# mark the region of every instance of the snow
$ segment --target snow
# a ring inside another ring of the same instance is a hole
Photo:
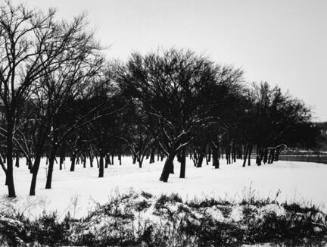
[[[237,222],[243,219],[243,207],[239,206],[235,207],[233,207],[230,217],[234,222]]]
[[[224,217],[220,210],[215,209],[217,208],[210,207],[206,209],[205,212],[206,215],[210,215],[213,219],[220,222],[224,220]]]
[[[28,196],[31,177],[26,166],[21,161],[21,166],[14,171],[17,196],[16,200],[6,198],[7,189],[4,185],[0,189],[0,208],[12,208],[24,213],[31,218],[39,216],[44,211],[57,211],[59,217],[63,217],[68,211],[74,217],[83,217],[99,203],[103,204],[116,195],[133,190],[137,192],[145,191],[155,195],[177,193],[185,200],[212,198],[236,201],[252,197],[276,199],[281,202],[296,202],[308,204],[313,203],[319,206],[326,211],[327,199],[327,189],[325,182],[327,171],[327,165],[307,162],[300,162],[280,161],[270,165],[263,165],[259,168],[255,165],[243,168],[240,160],[234,164],[228,165],[222,160],[220,169],[215,169],[210,165],[203,164],[203,168],[195,168],[190,160],[187,160],[186,179],[179,179],[179,163],[175,161],[175,173],[170,176],[168,183],[163,183],[158,180],[163,166],[163,162],[157,162],[150,165],[146,159],[142,169],[137,164],[133,165],[131,157],[123,157],[121,167],[115,159],[116,164],[105,169],[105,178],[98,178],[98,171],[97,167],[90,168],[88,163],[86,168],[78,164],[74,173],[69,171],[69,159],[66,159],[64,170],[60,171],[57,164],[54,168],[52,190],[44,190],[46,174],[46,161],[42,160],[37,183],[36,196]],[[4,174],[0,173],[0,180],[4,184]],[[231,213],[236,217],[238,212]]]
[[[286,211],[285,208],[279,205],[275,204],[269,204],[261,208],[259,214],[265,214],[270,212],[274,212],[278,217],[281,216],[286,215]]]

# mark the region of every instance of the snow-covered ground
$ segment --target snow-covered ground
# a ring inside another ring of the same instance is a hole
[[[179,179],[179,163],[175,160],[175,173],[170,176],[168,183],[163,183],[158,180],[164,162],[157,162],[149,165],[146,160],[141,170],[137,165],[133,165],[130,157],[124,157],[120,166],[116,160],[115,165],[105,169],[105,178],[98,178],[98,169],[89,167],[85,168],[81,165],[77,165],[75,172],[69,172],[69,159],[66,160],[65,169],[60,171],[57,164],[53,176],[53,188],[49,190],[44,189],[45,184],[46,166],[43,160],[39,173],[37,184],[36,196],[32,197],[28,196],[31,177],[25,165],[21,164],[21,168],[14,168],[17,198],[10,201],[6,196],[7,189],[4,185],[0,187],[0,207],[12,207],[24,213],[30,217],[38,216],[43,210],[50,211],[56,210],[59,216],[64,216],[68,211],[75,217],[83,216],[98,203],[103,204],[111,197],[132,190],[137,191],[145,191],[155,195],[177,193],[184,199],[189,199],[211,197],[237,201],[247,197],[265,198],[269,196],[273,200],[278,193],[277,199],[282,202],[286,200],[290,202],[313,203],[319,206],[326,212],[327,198],[327,188],[325,184],[327,173],[327,165],[313,163],[281,161],[277,162],[272,165],[265,165],[258,167],[254,165],[245,168],[241,168],[241,161],[228,166],[223,159],[220,169],[216,170],[212,166],[204,164],[202,168],[195,168],[190,160],[187,160],[186,179]],[[0,181],[4,182],[4,174],[0,173]]]

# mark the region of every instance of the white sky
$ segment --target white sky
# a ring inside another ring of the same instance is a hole
[[[230,64],[242,68],[245,72],[245,79],[249,81],[267,81],[274,85],[279,85],[284,91],[289,90],[291,94],[305,101],[313,110],[316,121],[327,121],[327,111],[325,95],[327,94],[327,0],[156,0],[11,0],[15,3],[23,2],[30,6],[44,9],[55,7],[61,17],[69,19],[83,12],[87,13],[90,24],[96,32],[96,36],[103,46],[109,47],[106,51],[108,58],[115,58],[126,59],[132,51],[148,52],[161,48],[175,47],[180,48],[189,48],[197,52],[208,56],[218,63]]]

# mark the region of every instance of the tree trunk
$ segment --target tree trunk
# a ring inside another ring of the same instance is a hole
[[[104,177],[104,154],[100,153],[100,157],[99,168],[99,176],[97,177]]]
[[[262,158],[262,149],[259,147],[257,147],[257,150],[256,163],[258,166],[261,166]]]
[[[235,143],[232,148],[232,162],[236,163],[234,162],[236,162],[237,151]]]
[[[19,154],[18,153],[16,154],[15,167],[19,167]]]
[[[244,158],[242,167],[245,167],[246,166],[247,156],[248,158],[249,147],[247,144],[244,151]]]
[[[178,161],[179,161],[181,165],[180,166],[180,176],[178,177],[182,178],[185,178],[186,164],[186,158],[185,151],[184,149],[180,152]]]
[[[32,166],[33,168],[32,164],[32,160],[30,159],[25,158],[27,159],[28,167],[29,170],[32,175]]]
[[[139,165],[139,168],[142,168],[144,156],[143,157],[139,157],[142,155],[138,156],[137,161]]]
[[[36,185],[37,177],[38,172],[41,160],[41,155],[39,154],[35,157],[34,164],[32,170],[32,178],[30,188],[30,196],[34,196],[35,194]]]
[[[220,164],[219,163],[219,153],[218,148],[220,147],[212,145],[212,153],[213,167],[214,165],[215,169],[219,169]]]
[[[30,169],[28,159],[29,158],[25,157],[25,165],[26,165],[28,169]]]
[[[252,145],[249,145],[248,154],[248,166],[251,166],[251,159],[252,149]]]
[[[83,153],[81,156],[81,161],[83,165],[83,168],[86,168],[86,155],[85,157]]]
[[[30,188],[30,196],[35,196],[36,181],[37,179],[37,172],[33,172],[32,174],[32,178]]]
[[[6,152],[7,168],[6,179],[6,183],[8,187],[8,197],[14,198],[15,197],[16,197],[14,182],[13,173],[13,123],[10,123],[13,121],[8,120],[7,133],[7,148]]]
[[[211,161],[211,157],[212,151],[210,147],[208,147],[208,153],[206,157],[206,163],[208,166]]]
[[[204,153],[201,152],[198,156],[198,159],[196,161],[196,167],[198,168],[202,167],[204,156],[205,156]]]
[[[65,161],[65,147],[64,145],[66,144],[62,144],[61,148],[60,149],[60,157],[59,166],[60,168],[58,169],[62,170],[64,161]]]
[[[175,155],[175,153],[170,153],[167,158],[164,165],[160,178],[160,181],[165,182],[167,182],[170,174],[173,167],[173,162]]]
[[[74,153],[73,151],[71,158],[71,165],[70,170],[72,173],[75,169],[76,155],[75,151]]]
[[[263,154],[263,163],[266,164],[268,160],[268,150],[269,149],[265,148]]]
[[[59,165],[59,169],[62,170],[63,168],[64,159],[61,155]]]
[[[95,156],[96,161],[97,165],[97,168],[99,168],[99,157],[97,156]]]
[[[50,153],[49,159],[49,163],[47,176],[45,189],[51,189],[52,183],[52,179],[54,163],[56,155],[57,148],[56,146],[52,146]]]
[[[174,174],[174,163],[172,160],[172,163],[170,167],[170,174]]]
[[[94,158],[91,154],[89,157],[90,161],[90,166],[92,169],[93,165],[93,162]]]
[[[110,158],[108,154],[107,153],[104,157],[105,164],[105,168],[108,168],[108,164],[109,166],[111,162],[110,163]]]
[[[274,162],[275,150],[276,149],[271,149],[270,152],[268,160],[268,164],[272,164]]]
[[[280,150],[278,149],[276,149],[274,159],[275,161],[279,161]]]
[[[155,162],[155,149],[152,149],[151,151],[150,158],[150,162],[149,163],[151,164]]]
[[[231,160],[230,153],[231,149],[230,144],[228,144],[225,151],[226,154],[226,158],[227,164],[231,164]]]

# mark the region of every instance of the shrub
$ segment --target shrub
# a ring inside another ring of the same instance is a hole
[[[55,213],[51,214],[44,213],[41,217],[33,221],[26,219],[23,214],[10,214],[0,213],[0,246],[19,246],[24,244],[53,246],[58,245],[97,246],[232,246],[237,246],[247,243],[260,243],[267,242],[293,244],[299,244],[322,241],[326,240],[327,234],[326,215],[316,207],[305,207],[298,204],[280,204],[267,200],[257,200],[253,199],[237,204],[211,199],[199,201],[185,202],[176,194],[168,195],[162,195],[155,201],[146,193],[142,192],[141,196],[133,193],[112,198],[107,204],[100,206],[83,219],[74,219],[67,215],[61,222]],[[137,212],[146,211],[146,215],[152,214],[156,219],[150,217],[146,220],[137,219]],[[240,211],[241,220],[234,221],[231,213],[236,206]],[[274,208],[283,208],[282,213],[275,213]],[[224,218],[219,217],[222,213]]]

